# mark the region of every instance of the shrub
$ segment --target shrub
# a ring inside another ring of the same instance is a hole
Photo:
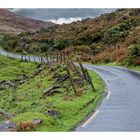
[[[31,122],[19,122],[18,125],[18,131],[21,131],[19,132],[24,131],[30,131],[33,130],[31,131],[35,130],[36,126],[36,125]]]
[[[91,45],[90,47],[92,51],[91,50],[92,55],[95,55],[103,50],[103,46],[101,45]]]
[[[91,60],[89,59],[91,59],[89,55],[85,54],[79,58],[81,59],[79,60],[85,61],[86,62]]]
[[[30,32],[23,32],[18,35],[21,37],[30,35]]]
[[[128,54],[128,49],[125,47],[121,47],[117,48],[118,47],[114,48],[111,52],[111,56],[110,56],[113,62],[114,61],[118,62],[122,62],[126,61]]]
[[[102,62],[107,62],[109,58],[110,55],[108,55],[110,54],[105,51],[104,51],[100,53],[99,53],[96,55],[92,57],[91,62],[94,63]],[[104,60],[105,60],[106,61],[104,61]]]
[[[110,58],[111,57],[108,57],[106,58],[101,62],[105,63],[109,63],[111,61]]]
[[[123,41],[125,38],[126,37],[128,36],[129,32],[128,30],[123,31],[122,27],[124,26],[121,27],[119,26],[116,27],[113,27],[109,29],[104,30],[104,32],[103,39],[104,43],[113,43],[119,41]],[[127,30],[127,27],[126,28]]]
[[[78,40],[77,44],[82,45],[82,44],[87,45],[91,45],[91,44],[100,42],[102,40],[103,34],[100,32],[96,32],[98,33],[89,33],[85,35],[84,33]]]
[[[50,44],[44,43],[40,43],[39,46],[42,53],[45,52],[47,52],[50,46],[48,45]]]
[[[130,28],[130,24],[131,26],[130,22],[127,21],[119,25],[119,31],[123,31],[131,29]]]
[[[137,57],[135,61],[136,66],[137,65],[140,65],[140,57]]]
[[[5,49],[7,50],[11,50],[14,49],[17,44],[19,40],[20,39],[16,36],[4,35],[4,36],[0,42],[1,46]]]
[[[90,52],[90,50],[91,50],[89,46],[85,45],[81,45],[76,47],[77,49],[77,51],[81,51],[84,55],[85,52],[86,54]]]
[[[55,49],[59,50],[63,50],[64,49],[68,46],[69,46],[69,40],[65,39],[61,40],[56,40],[55,42],[55,46],[54,44],[55,48]]]
[[[140,52],[140,44],[133,44],[135,45],[131,45],[129,48],[129,53],[128,64],[131,65],[131,64],[138,65],[139,64]]]

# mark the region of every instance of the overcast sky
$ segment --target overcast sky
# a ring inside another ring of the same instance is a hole
[[[10,9],[11,11],[19,14],[22,15],[35,19],[37,19],[45,21],[51,21],[59,24],[66,23],[71,23],[69,22],[80,20],[86,18],[93,18],[98,16],[104,13],[109,13],[115,10],[116,9],[94,9],[96,8],[92,9],[79,9],[75,8],[69,9],[70,8],[64,9],[55,9],[57,8],[53,9],[54,8],[48,9],[49,8],[45,9]]]

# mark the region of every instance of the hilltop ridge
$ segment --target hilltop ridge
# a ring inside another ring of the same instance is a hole
[[[42,28],[46,28],[53,25],[55,24],[51,22],[45,22],[37,20],[31,19],[27,17],[13,13],[13,12],[8,11],[8,9],[0,9],[0,32],[1,36],[3,34],[18,34],[22,32],[33,32],[37,30],[40,30]]]

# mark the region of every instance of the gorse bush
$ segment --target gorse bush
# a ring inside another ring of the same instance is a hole
[[[31,131],[35,130],[36,126],[36,125],[31,122],[19,122],[18,127],[18,131]]]
[[[136,45],[132,45],[130,48],[130,55],[135,57],[139,57],[140,55],[140,44],[134,44]]]
[[[122,41],[127,37],[129,33],[128,28],[129,30],[129,26],[128,25],[123,23],[124,24],[122,24],[118,26],[107,29],[104,30],[103,37],[102,41],[105,43],[113,43],[117,41]]]
[[[131,65],[132,64],[139,65],[140,55],[140,44],[133,44],[135,45],[131,45],[129,48],[129,53],[128,64]]]
[[[56,41],[55,42],[54,48],[58,50],[62,50],[66,47],[69,46],[69,40],[68,39],[65,39]]]
[[[0,42],[1,47],[2,47],[7,50],[11,50],[15,49],[15,47],[17,44],[19,40],[20,39],[16,36],[4,35]]]

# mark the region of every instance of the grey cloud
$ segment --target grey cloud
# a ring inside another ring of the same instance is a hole
[[[89,18],[87,17],[93,18],[105,13],[109,13],[116,10],[117,9],[99,9],[101,8],[97,9],[96,8],[90,9],[85,9],[71,8],[73,9],[68,8],[64,9],[58,8],[53,9],[55,8],[50,8],[45,9],[9,9],[12,11],[21,15],[22,15],[35,19],[43,20],[47,20],[63,18],[78,18],[76,17],[85,18]]]

